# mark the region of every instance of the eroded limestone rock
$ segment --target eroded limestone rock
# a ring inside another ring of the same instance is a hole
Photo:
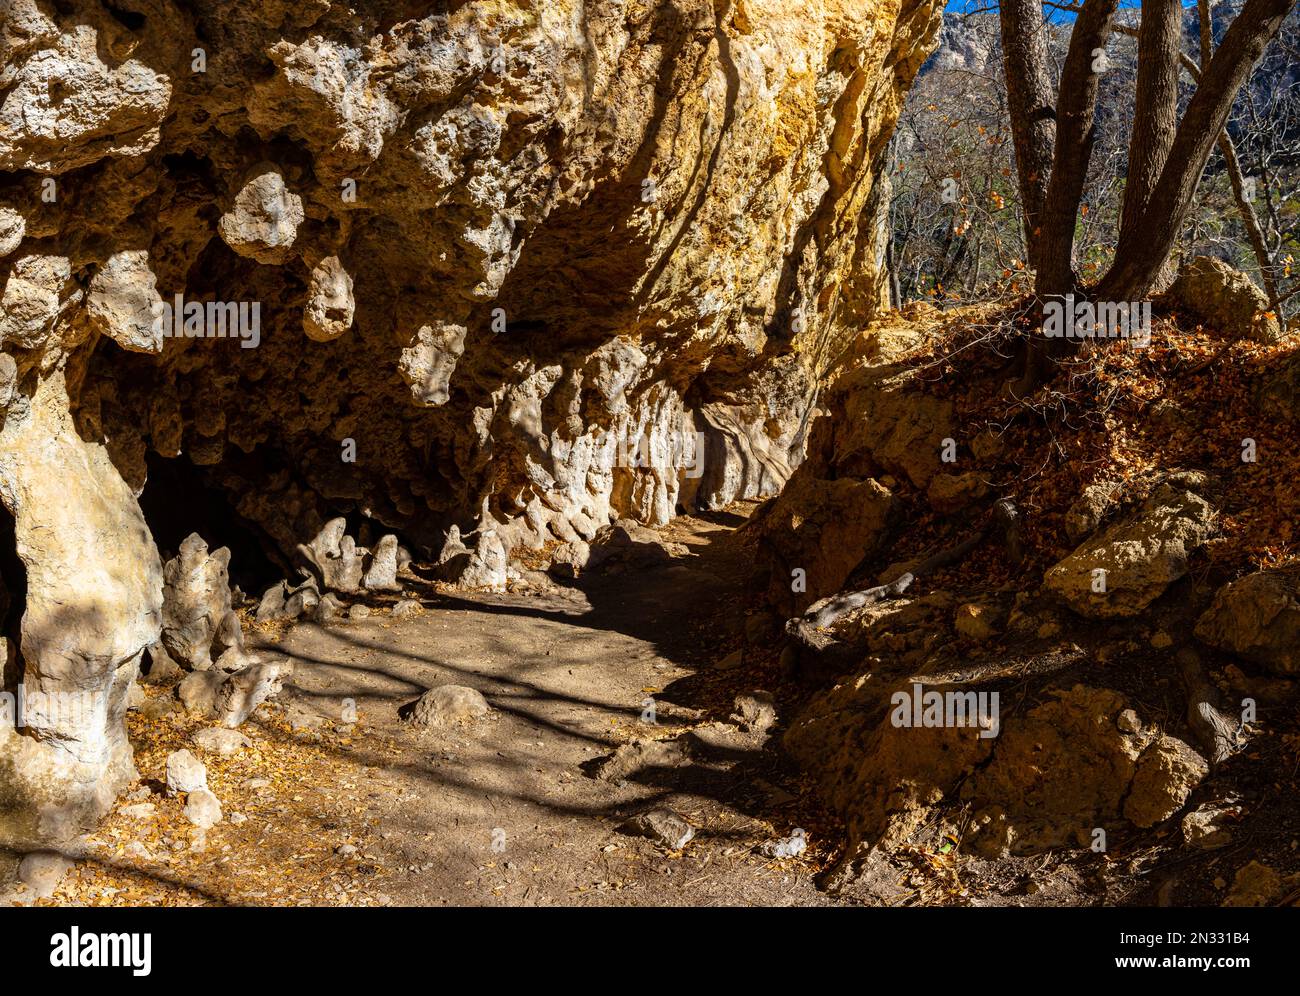
[[[621,828],[625,833],[649,839],[671,851],[678,851],[685,847],[695,836],[695,829],[681,815],[666,807],[656,807],[625,822]]]
[[[1217,592],[1212,603],[1196,622],[1195,634],[1199,639],[1217,648],[1266,667],[1277,674],[1288,675],[1300,674],[1300,577],[1295,570],[1258,571],[1226,585]]]
[[[194,735],[193,740],[196,745],[202,749],[215,753],[221,756],[231,756],[252,745],[249,738],[237,730],[222,728],[205,728]]]
[[[480,534],[477,544],[464,565],[459,568],[457,580],[461,587],[498,591],[503,590],[509,577],[507,552],[504,544],[495,530],[488,530]]]
[[[316,265],[312,271],[307,304],[304,310],[303,327],[307,336],[314,341],[328,342],[346,333],[352,324],[355,311],[352,279],[337,256],[329,256]]]
[[[1188,745],[1175,737],[1162,736],[1143,752],[1124,804],[1123,815],[1138,827],[1150,827],[1169,818],[1181,809],[1191,793],[1209,772],[1209,763]]]
[[[209,554],[206,542],[196,533],[192,533],[182,543],[178,555],[164,566],[162,625],[162,642],[171,658],[189,670],[206,670],[213,666],[213,645],[219,630],[224,626],[226,646],[235,645],[242,651],[243,643],[237,616],[232,612],[228,572],[231,551],[223,547]],[[224,650],[222,646],[217,653],[218,658]]]
[[[0,498],[13,514],[29,584],[21,651],[28,681],[92,692],[94,720],[66,727],[47,723],[0,746],[0,826],[7,837],[64,828],[103,808],[131,768],[120,713],[142,649],[158,640],[162,568],[134,499],[145,485],[148,451],[188,460],[290,560],[340,514],[363,516],[432,557],[453,532],[476,537],[465,561],[470,582],[499,586],[514,550],[583,541],[619,517],[660,526],[682,507],[713,507],[776,490],[801,458],[819,375],[880,306],[884,281],[876,250],[884,150],[905,92],[938,30],[938,0],[869,5],[827,0],[757,13],[698,0],[624,8],[605,0],[520,18],[486,1],[403,14],[332,2],[289,5],[275,17],[257,0],[178,12],[156,0],[138,0],[127,17],[106,7],[13,0],[0,33],[0,165],[24,224],[7,223],[0,279],[0,367]],[[140,320],[153,296],[260,306],[258,348],[204,336],[156,342]],[[318,550],[316,587],[285,588],[283,600],[306,612],[327,590],[356,591],[367,553],[341,534]],[[301,330],[332,336],[347,319],[346,282],[327,259],[347,261],[354,332],[316,343]],[[362,459],[340,462],[339,443],[357,442]],[[190,67],[192,49],[206,49],[206,75]],[[627,442],[644,437],[654,444],[632,459]],[[100,334],[126,348],[91,349]]]
[[[177,87],[162,155],[129,171],[85,177],[100,196],[107,255],[74,261],[102,266],[110,254],[149,244],[160,295],[261,303],[261,345],[240,353],[203,341],[168,342],[161,363],[129,366],[97,356],[90,380],[120,381],[103,413],[121,447],[178,454],[201,465],[288,556],[339,512],[361,511],[431,555],[454,524],[466,533],[496,524],[506,553],[582,538],[615,517],[662,525],[682,507],[714,508],[778,490],[801,458],[819,374],[880,304],[884,283],[874,248],[881,210],[881,151],[909,80],[925,57],[938,24],[934,0],[865,7],[832,0],[755,16],[697,0],[622,13],[597,2],[565,19],[509,19],[482,2],[392,22],[365,8],[294,7],[291,33],[244,0],[220,13],[242,27],[207,58],[223,87]],[[154,68],[194,76],[178,57],[221,28],[200,10],[193,26],[153,14],[133,33],[98,13],[83,21]],[[30,48],[53,48],[77,23],[46,12]],[[227,467],[234,453],[275,462],[276,478],[256,481]],[[340,466],[336,443],[351,438],[362,450],[357,462]],[[642,458],[626,459],[630,442],[650,438]],[[128,247],[110,224],[142,230]],[[44,222],[54,244],[75,234]]]
[[[1281,893],[1283,886],[1283,878],[1275,869],[1256,860],[1251,860],[1237,870],[1228,896],[1222,905],[1226,907],[1250,907],[1271,906]]]
[[[1199,256],[1183,266],[1168,293],[1172,300],[1228,335],[1271,342],[1282,336],[1280,323],[1270,307],[1267,295],[1244,273],[1213,257]]]
[[[365,569],[366,549],[358,547],[355,540],[346,533],[347,525],[346,519],[339,517],[328,522],[311,542],[299,547],[299,553],[314,573],[322,591],[327,590],[352,594],[360,591]]]
[[[983,472],[973,471],[962,474],[952,474],[940,473],[931,478],[927,493],[931,506],[940,514],[951,514],[964,508],[988,494],[989,488]]]
[[[690,744],[685,738],[680,737],[670,740],[643,740],[621,745],[610,755],[602,759],[594,766],[593,775],[599,780],[616,782],[635,777],[638,773],[650,769],[672,769],[690,762],[692,755]]]
[[[1136,512],[1083,543],[1071,554],[1046,572],[1043,585],[1063,598],[1073,611],[1091,618],[1125,618],[1137,615],[1187,572],[1189,555],[1213,535],[1217,515],[1208,503],[1190,490],[1162,484]]]
[[[139,507],[101,444],[85,441],[72,423],[63,375],[56,373],[38,381],[33,395],[9,406],[0,425],[0,500],[14,517],[18,552],[27,573],[27,589],[21,627],[22,679],[29,698],[25,735],[3,733],[7,743],[0,747],[0,839],[8,841],[66,836],[108,810],[118,791],[136,776],[123,722],[129,694],[145,648],[157,640],[161,626],[162,565]]]
[[[362,586],[368,591],[384,592],[401,591],[401,585],[397,582],[398,562],[398,541],[396,536],[389,534],[383,537],[370,552],[369,562],[362,579]]]
[[[0,258],[4,258],[14,252],[20,244],[25,233],[25,220],[21,214],[8,207],[0,206]]]
[[[132,250],[113,254],[91,280],[86,305],[88,318],[93,330],[108,336],[124,349],[152,354],[162,350],[164,326],[159,319],[162,301],[156,290],[156,279],[149,266],[148,253],[143,250]]]
[[[772,695],[765,691],[757,690],[736,697],[734,701],[734,712],[730,718],[745,731],[759,734],[766,733],[777,721],[776,709]]]
[[[137,156],[156,145],[172,92],[168,76],[134,58],[108,65],[100,56],[105,32],[91,23],[65,24],[44,37],[49,47],[29,47],[6,74],[7,92],[0,106],[0,170],[28,169],[56,175],[88,165],[108,156]]]
[[[406,382],[416,403],[426,406],[444,405],[450,397],[451,379],[457,363],[464,352],[467,330],[462,326],[450,325],[426,326],[418,330],[409,346],[402,352],[399,371]]]
[[[300,225],[305,221],[301,196],[288,190],[279,169],[271,163],[262,163],[252,169],[246,181],[236,196],[230,210],[223,215],[218,226],[221,237],[235,252],[263,263],[283,263],[288,259]]]
[[[39,349],[47,346],[55,321],[59,318],[64,302],[70,295],[71,266],[67,257],[35,255],[19,258],[14,264],[6,281],[0,304],[0,348],[10,344],[22,349]]]
[[[487,715],[491,710],[486,700],[477,690],[464,686],[450,684],[437,687],[426,692],[409,708],[405,717],[412,725],[422,727],[441,727],[461,724]]]
[[[265,701],[280,691],[284,680],[292,674],[293,666],[288,660],[263,663],[258,657],[249,657],[246,666],[233,673],[227,674],[219,670],[193,672],[178,686],[178,694],[187,711],[199,716],[216,720],[223,727],[230,730],[237,729]]]
[[[64,877],[73,866],[73,861],[64,855],[54,852],[34,852],[24,856],[18,867],[18,879],[38,898],[49,898],[57,891]]]
[[[9,353],[0,353],[0,411],[6,410],[14,399],[17,390],[18,370],[16,362]]]
[[[172,793],[193,793],[207,788],[207,769],[187,748],[170,753],[166,760],[165,779],[167,790]]]
[[[183,809],[183,814],[187,820],[201,830],[206,830],[222,821],[223,815],[219,801],[209,789],[204,788],[189,794]]]

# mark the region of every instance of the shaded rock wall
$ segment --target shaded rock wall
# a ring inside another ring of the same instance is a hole
[[[284,558],[338,512],[375,520],[425,552],[438,553],[449,530],[495,530],[509,549],[589,536],[613,516],[660,524],[683,506],[709,507],[778,489],[800,459],[818,379],[882,299],[883,151],[904,92],[933,43],[941,6],[934,0],[469,3],[109,0],[12,0],[0,25],[0,429],[0,498],[14,516],[29,590],[21,637],[25,680],[86,686],[103,702],[156,633],[161,576],[152,540],[133,499],[146,485],[146,455],[192,461]],[[111,704],[85,724],[30,731],[53,755],[88,765],[88,785],[119,756],[120,720]],[[46,599],[87,620],[81,636],[47,640]],[[3,788],[9,748],[0,757],[0,829],[23,807],[24,791]]]
[[[824,414],[808,437],[805,458],[778,499],[766,509],[762,523],[762,551],[768,573],[768,601],[783,618],[792,618],[819,600],[840,591],[865,558],[890,549],[906,488],[925,489],[940,474],[942,441],[955,433],[953,403],[918,391],[909,374],[910,358],[934,334],[942,313],[922,307],[912,317],[883,320],[843,354],[841,362],[824,376],[819,406]]]

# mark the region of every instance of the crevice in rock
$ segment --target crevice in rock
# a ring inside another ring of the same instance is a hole
[[[7,690],[17,685],[21,672],[21,663],[17,651],[20,634],[20,625],[26,602],[26,570],[17,553],[14,518],[6,509],[0,504],[0,677],[0,686]]]

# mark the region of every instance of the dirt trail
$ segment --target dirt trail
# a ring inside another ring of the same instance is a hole
[[[756,771],[776,763],[755,744],[715,729],[722,744],[685,768],[651,769],[616,785],[590,776],[591,764],[627,741],[699,725],[690,711],[675,706],[671,689],[720,657],[694,634],[709,630],[718,611],[740,613],[740,566],[729,528],[697,519],[678,522],[667,538],[686,544],[691,553],[666,565],[611,575],[541,594],[451,598],[426,592],[427,613],[405,621],[379,617],[328,629],[298,626],[280,647],[299,661],[298,695],[323,699],[327,709],[346,696],[355,699],[361,718],[397,746],[401,757],[379,762],[391,786],[366,807],[380,820],[381,834],[368,848],[385,866],[420,869],[388,884],[387,894],[401,903],[776,903],[826,901],[810,884],[807,867],[788,861],[785,868],[752,853],[753,843],[774,837],[757,804],[782,792],[773,782],[755,790]],[[445,683],[467,684],[482,692],[496,711],[493,717],[462,731],[416,733],[398,723],[397,709],[424,689]],[[697,838],[677,857],[615,830],[623,818],[656,804],[670,805],[697,827]],[[647,726],[641,716],[653,696],[658,726]],[[364,745],[350,760],[364,760]]]
[[[260,649],[296,660],[296,675],[274,707],[265,707],[244,727],[254,746],[226,759],[201,753],[228,818],[198,839],[173,800],[139,790],[157,809],[142,822],[115,813],[54,901],[95,903],[456,904],[828,904],[811,880],[821,851],[817,840],[802,860],[773,861],[756,851],[763,842],[789,835],[801,810],[797,780],[763,739],[724,722],[735,693],[755,687],[752,668],[717,669],[744,625],[742,586],[749,559],[734,528],[741,514],[679,520],[662,533],[679,555],[658,565],[629,564],[570,583],[503,595],[450,595],[418,582],[406,589],[426,606],[423,614],[396,620],[385,606],[365,620],[300,625]],[[484,693],[494,712],[467,727],[420,730],[399,720],[399,708],[445,682],[468,685]],[[648,737],[662,739],[693,729],[694,761],[682,767],[649,768],[617,783],[593,778],[592,765],[624,743]],[[132,726],[144,784],[160,777],[167,752],[191,744],[200,724],[174,711]],[[678,853],[617,830],[627,818],[656,805],[669,805],[696,827],[696,838]],[[354,700],[359,722],[344,726],[346,700]],[[655,702],[657,725],[642,721],[648,697]]]

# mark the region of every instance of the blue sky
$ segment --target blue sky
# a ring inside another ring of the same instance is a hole
[[[946,10],[960,13],[968,9],[983,9],[996,10],[996,0],[948,0]],[[1052,12],[1052,20],[1058,22],[1071,21],[1075,18],[1073,13],[1056,10]],[[1135,9],[1140,7],[1140,0],[1121,0],[1119,9]],[[1184,0],[1183,7],[1189,7],[1194,6],[1194,0]]]
[[[968,8],[997,10],[996,0],[948,0],[948,9],[960,13]],[[1135,9],[1141,7],[1141,0],[1121,0],[1118,8],[1122,10]],[[1065,10],[1057,10],[1053,13],[1052,20],[1059,20],[1074,21],[1074,15]],[[1195,0],[1183,0],[1183,7],[1195,7]]]

